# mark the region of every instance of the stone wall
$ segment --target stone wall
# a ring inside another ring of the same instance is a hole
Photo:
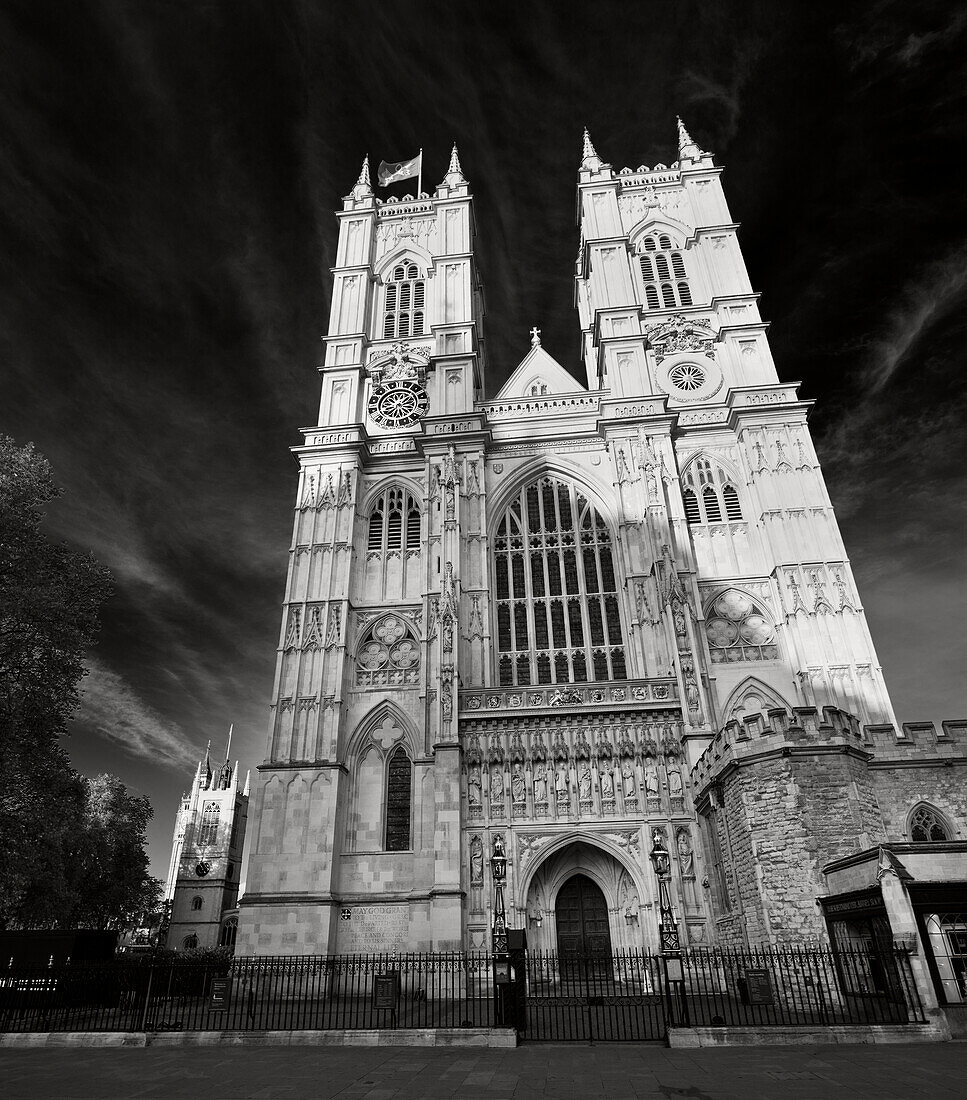
[[[802,708],[776,709],[728,723],[716,736],[691,771],[695,802],[701,816],[716,909],[716,938],[721,944],[798,942],[826,936],[825,925],[815,899],[826,892],[822,869],[826,864],[882,843],[909,840],[908,814],[921,801],[940,811],[957,841],[967,834],[967,722],[945,722],[939,734],[930,723],[907,723],[899,733],[891,726],[860,726],[854,717],[834,708]]]

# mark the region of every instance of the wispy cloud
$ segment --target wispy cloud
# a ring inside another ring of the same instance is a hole
[[[935,324],[944,318],[967,291],[967,242],[945,257],[928,265],[904,289],[895,307],[888,313],[885,331],[870,342],[866,377],[873,390],[879,390],[888,383],[916,346]]]
[[[83,681],[83,697],[73,724],[81,729],[85,728],[131,755],[174,770],[184,771],[191,768],[198,756],[197,747],[192,745],[183,730],[150,708],[122,677],[95,660],[88,660],[89,675]]]

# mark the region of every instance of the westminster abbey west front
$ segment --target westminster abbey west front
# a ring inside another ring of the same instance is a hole
[[[898,728],[795,384],[779,380],[716,165],[679,122],[677,161],[617,171],[599,157],[586,133],[578,177],[580,236],[574,283],[585,373],[580,380],[543,348],[537,327],[521,340],[524,357],[497,394],[487,392],[471,191],[454,147],[449,170],[431,195],[377,200],[366,164],[342,207],[318,423],[304,432],[268,744],[253,795],[252,849],[239,920],[238,952],[251,955],[488,948],[493,895],[489,861],[498,835],[507,852],[507,919],[536,949],[658,950],[659,898],[649,854],[658,838],[672,858],[670,894],[682,946],[863,939],[868,925],[818,908],[835,874],[891,841],[940,854],[963,844],[964,782],[939,758],[963,759],[963,723]]]

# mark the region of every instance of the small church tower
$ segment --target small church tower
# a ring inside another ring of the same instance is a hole
[[[231,729],[224,763],[213,768],[210,753],[210,743],[204,759],[198,765],[190,791],[183,794],[176,818],[171,857],[164,895],[170,911],[167,945],[177,950],[234,945],[237,926],[236,908],[247,817],[249,780],[240,789],[238,761],[233,765],[229,758]]]

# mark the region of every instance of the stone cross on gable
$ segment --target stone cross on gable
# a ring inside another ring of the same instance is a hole
[[[532,327],[530,331],[531,341],[531,346],[539,346],[541,342],[540,338],[542,330],[536,327]]]

